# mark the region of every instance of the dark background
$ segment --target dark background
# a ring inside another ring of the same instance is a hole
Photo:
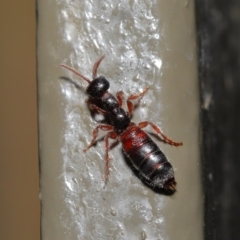
[[[199,72],[202,108],[201,110],[202,124],[202,153],[204,182],[205,200],[205,240],[235,240],[240,239],[240,125],[240,35],[240,1],[210,0],[196,0],[197,29],[199,48]]]

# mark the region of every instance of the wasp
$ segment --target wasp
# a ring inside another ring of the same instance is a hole
[[[126,100],[128,112],[122,108],[124,92],[120,91],[116,92],[116,97],[109,93],[110,82],[103,76],[97,77],[97,70],[104,57],[103,55],[95,63],[92,70],[92,80],[90,80],[77,71],[66,65],[60,64],[62,67],[69,70],[77,75],[88,83],[86,90],[86,92],[89,97],[87,101],[89,108],[106,115],[110,119],[109,124],[100,124],[92,131],[92,139],[89,145],[84,149],[84,153],[93,146],[97,138],[99,130],[105,131],[107,132],[104,138],[106,155],[105,158],[105,172],[104,179],[106,183],[109,175],[109,165],[110,161],[109,154],[109,139],[115,139],[122,143],[122,150],[131,162],[133,166],[150,186],[165,190],[169,193],[173,193],[175,191],[176,183],[174,175],[174,171],[172,166],[165,155],[147,133],[143,129],[149,125],[163,141],[163,142],[173,146],[182,146],[183,142],[175,142],[164,135],[160,128],[153,123],[148,121],[141,122],[137,124],[131,121],[132,113],[134,109],[133,100],[140,100],[147,92],[149,88],[146,88],[143,92],[136,94],[131,94]]]

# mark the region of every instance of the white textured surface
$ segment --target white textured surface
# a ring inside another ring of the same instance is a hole
[[[41,148],[41,183],[43,208],[42,225],[43,239],[156,239],[202,239],[201,194],[198,143],[198,100],[196,72],[196,50],[192,1],[117,1],[113,0],[102,3],[95,1],[40,1],[39,6],[39,35],[38,39],[39,69],[40,140]],[[110,92],[115,93],[122,89],[127,97],[131,93],[139,92],[149,86],[150,90],[143,99],[134,114],[133,121],[138,122],[148,120],[157,124],[172,140],[183,141],[184,146],[177,149],[158,142],[176,170],[177,191],[172,197],[156,194],[146,187],[132,172],[126,164],[122,155],[120,143],[110,151],[111,163],[111,172],[108,184],[105,188],[102,180],[104,173],[104,142],[100,141],[86,153],[82,151],[90,141],[92,131],[98,124],[91,115],[85,102],[86,97],[84,90],[87,84],[69,71],[61,69],[57,64],[64,63],[78,70],[90,79],[93,64],[102,54],[106,55],[97,73],[104,75],[111,82]],[[60,76],[69,77],[81,85],[83,89],[79,90],[67,82],[59,79]]]

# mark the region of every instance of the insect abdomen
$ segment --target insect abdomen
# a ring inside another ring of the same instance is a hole
[[[136,169],[138,169],[141,174],[150,182],[150,184],[156,185],[161,188],[165,186],[170,181],[174,181],[174,173],[171,165],[164,154],[148,135],[137,126],[131,126],[121,135],[120,139],[122,143],[123,149],[127,156],[131,161]]]

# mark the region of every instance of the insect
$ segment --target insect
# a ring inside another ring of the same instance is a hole
[[[124,92],[118,91],[115,98],[111,93],[108,92],[110,85],[107,79],[103,76],[97,77],[97,70],[104,57],[104,55],[94,63],[92,74],[92,81],[87,78],[77,71],[65,65],[61,64],[59,65],[74,73],[80,77],[88,83],[86,91],[89,97],[87,101],[86,101],[90,108],[107,116],[110,120],[110,124],[100,124],[92,131],[92,139],[89,145],[84,149],[84,153],[93,146],[97,138],[99,130],[105,131],[107,132],[104,138],[106,155],[105,158],[105,175],[104,179],[106,183],[109,175],[109,164],[110,160],[109,155],[109,139],[116,139],[121,142],[123,151],[130,160],[134,167],[141,174],[148,185],[162,189],[170,193],[175,191],[176,182],[174,176],[174,171],[172,166],[164,154],[146,132],[141,129],[150,126],[161,138],[167,144],[174,146],[183,146],[182,142],[176,142],[171,140],[163,134],[160,128],[151,122],[147,121],[141,122],[138,124],[131,122],[132,113],[134,109],[133,100],[139,100],[145,95],[149,88],[138,94],[132,94],[126,99],[128,111],[126,111],[122,108]]]

